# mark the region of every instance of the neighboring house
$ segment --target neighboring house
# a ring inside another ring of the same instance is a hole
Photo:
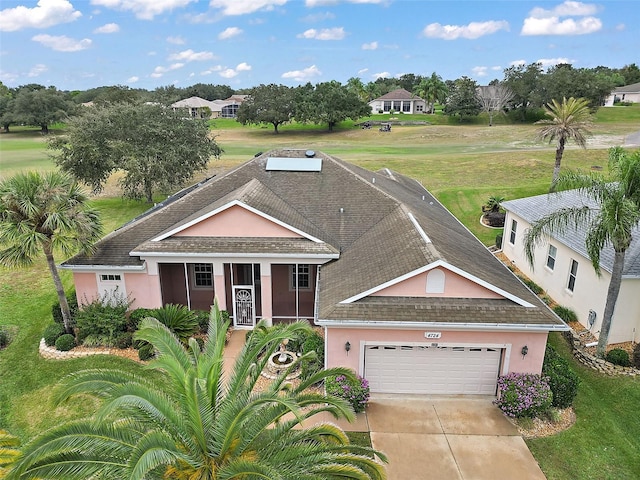
[[[523,236],[530,225],[539,218],[558,209],[579,205],[591,205],[592,201],[579,194],[575,189],[555,194],[537,196],[503,202],[502,206],[506,211],[505,229],[502,250],[508,259],[527,276],[544,289],[551,298],[561,305],[573,309],[577,314],[579,321],[597,337],[600,330],[613,263],[614,251],[610,245],[601,252],[601,277],[597,276],[586,251],[585,240],[587,231],[585,227],[570,230],[564,235],[555,235],[535,250],[534,268],[530,268],[524,253]],[[640,229],[635,230],[630,248],[626,252],[622,284],[613,317],[608,342],[612,344],[630,341],[640,342]]]
[[[418,182],[387,169],[375,173],[319,152],[285,149],[261,154],[225,174],[204,181],[172,197],[105,237],[90,256],[76,255],[61,266],[72,271],[78,300],[93,299],[103,292],[126,292],[135,307],[155,308],[167,303],[178,303],[207,311],[215,298],[231,315],[234,328],[252,328],[261,318],[277,322],[305,319],[324,328],[327,366],[346,365],[367,378],[374,392],[473,394],[495,394],[498,375],[514,371],[540,373],[548,332],[568,330],[566,325],[534,295]]]
[[[604,106],[612,106],[618,102],[623,102],[640,103],[640,82],[633,84],[629,85],[615,88],[605,101]]]
[[[407,114],[422,113],[426,110],[426,102],[421,98],[404,89],[397,89],[371,101],[369,104],[373,113],[403,113]]]
[[[187,111],[189,117],[206,119],[211,118],[235,118],[239,107],[246,97],[246,95],[234,95],[225,100],[216,100],[210,101],[196,96],[181,100],[171,105],[172,110],[183,109]]]

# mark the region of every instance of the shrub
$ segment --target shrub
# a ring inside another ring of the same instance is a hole
[[[605,357],[608,362],[621,366],[626,367],[631,365],[630,359],[627,351],[619,348],[614,348],[607,353]]]
[[[71,334],[62,334],[55,342],[55,346],[57,350],[62,351],[68,351],[72,349],[76,346],[76,342],[74,336]]]
[[[127,319],[127,323],[126,327],[127,331],[133,332],[138,329],[139,324],[143,319],[148,317],[153,316],[153,309],[142,308],[138,308],[128,313]]]
[[[167,304],[163,307],[153,310],[150,316],[167,326],[178,338],[182,343],[186,344],[189,338],[195,334],[199,328],[198,321],[196,315],[185,306],[176,304]]]
[[[350,403],[356,413],[362,412],[365,410],[369,400],[370,392],[368,381],[357,374],[355,381],[344,375],[338,375],[336,376],[328,377],[325,382],[325,386],[327,394],[333,395],[344,399]]]
[[[110,296],[104,296],[94,300],[81,308],[76,315],[76,323],[78,330],[78,337],[81,342],[88,336],[106,337],[109,339],[107,343],[112,343],[118,333],[126,331],[127,327],[127,320],[126,313],[131,303],[127,298]]]
[[[113,344],[116,348],[121,349],[126,349],[132,346],[133,340],[133,336],[132,332],[126,331],[128,332],[122,332],[117,335],[114,340]]]
[[[200,333],[205,334],[208,332],[208,329],[210,317],[210,312],[202,310],[195,310],[194,313],[196,317],[199,328]]]
[[[43,337],[47,346],[54,346],[56,341],[59,337],[65,333],[64,328],[61,324],[55,323],[45,328],[43,335]]]
[[[78,309],[78,304],[76,294],[74,289],[72,292],[68,292],[66,296],[70,311],[71,315],[71,325],[75,327],[75,317],[77,313]],[[54,322],[63,325],[63,320],[61,308],[59,302],[56,301],[52,306],[51,311]]]
[[[312,351],[316,353],[316,357],[313,359],[306,359],[301,362],[301,377],[303,380],[316,373],[324,367],[324,359],[325,355],[324,342],[324,338],[314,330],[312,333],[307,336],[301,348],[301,353],[305,354]]]
[[[542,370],[543,375],[548,377],[548,382],[553,395],[552,406],[558,408],[567,408],[571,406],[577,394],[579,385],[579,377],[570,367],[568,361],[558,355],[554,348],[551,345],[547,345],[544,358]]]
[[[538,285],[533,281],[528,278],[523,276],[519,276],[519,277],[526,286],[533,292],[537,295],[539,295],[544,292],[543,288]]]
[[[4,348],[8,345],[10,340],[8,332],[1,328],[0,329],[0,349]]]
[[[496,235],[495,243],[495,247],[499,249],[503,248],[502,247],[503,239],[503,235],[501,234],[497,234],[499,235]]]
[[[513,372],[498,378],[498,399],[493,402],[502,410],[505,415],[515,418],[526,417],[536,417],[546,412],[550,407],[552,403],[552,393],[546,378],[544,378],[539,375]]]
[[[633,352],[633,364],[636,368],[640,368],[640,343],[638,344],[636,344],[636,345]]]
[[[558,305],[553,307],[553,311],[565,322],[577,322],[578,318],[576,312],[570,308]]]

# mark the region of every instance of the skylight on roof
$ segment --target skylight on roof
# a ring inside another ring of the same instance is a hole
[[[276,157],[267,157],[266,171],[278,171],[301,172],[320,172],[322,167],[322,158],[298,158]]]

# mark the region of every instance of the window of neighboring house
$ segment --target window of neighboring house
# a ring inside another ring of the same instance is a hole
[[[198,263],[192,265],[193,279],[193,286],[196,288],[210,288],[213,284],[213,273],[212,264],[206,263]]]
[[[401,111],[401,106],[402,102],[400,101],[393,101],[393,109],[396,113],[397,112]]]
[[[578,262],[572,259],[571,264],[568,281],[567,285],[567,289],[572,292],[574,291],[577,273],[578,266]]]
[[[296,289],[296,284],[298,289],[303,289],[307,290],[311,288],[310,279],[310,266],[307,264],[300,264],[296,265],[292,265],[290,268],[291,275],[290,276],[290,287],[292,290]]]
[[[391,109],[391,101],[384,101],[383,111],[385,112],[389,112]]]
[[[416,107],[416,112],[423,112],[423,105],[419,104],[417,104]]]
[[[409,101],[405,101],[404,103],[403,101],[402,110],[404,112],[410,112],[411,110],[411,104]]]
[[[547,258],[546,265],[550,270],[554,270],[556,259],[557,253],[557,249],[554,245],[549,245],[548,253]]]
[[[512,220],[511,224],[509,241],[511,245],[515,245],[516,236],[517,228],[517,222],[516,220]]]

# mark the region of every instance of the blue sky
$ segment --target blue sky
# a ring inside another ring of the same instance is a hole
[[[577,68],[591,68],[601,65],[617,68],[640,61],[640,5],[637,0],[599,2],[506,0],[498,1],[362,0],[0,0],[0,80],[10,88],[33,82],[66,90],[81,90],[110,84],[149,89],[172,84],[183,88],[196,83],[226,84],[235,89],[270,83],[296,85],[334,80],[344,83],[351,77],[359,77],[366,83],[380,77],[395,77],[407,73],[429,75],[434,71],[445,80],[467,76],[484,85],[495,78],[502,79],[504,69],[519,63],[541,62],[545,68],[560,63],[570,63]]]

